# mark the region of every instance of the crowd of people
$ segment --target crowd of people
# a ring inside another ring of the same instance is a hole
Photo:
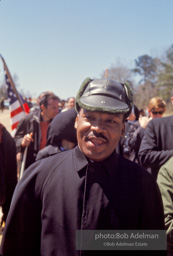
[[[14,139],[6,129],[0,123],[0,202],[3,212],[1,224],[5,223],[0,252],[0,256],[8,256],[15,255],[19,256],[36,255],[46,256],[50,255],[65,256],[86,255],[173,255],[173,172],[172,168],[173,160],[173,144],[170,139],[173,132],[173,116],[164,116],[166,109],[166,104],[161,98],[156,96],[150,100],[146,110],[139,110],[133,101],[133,91],[129,83],[121,84],[108,78],[94,79],[86,78],[78,90],[76,97],[68,97],[67,104],[51,91],[40,93],[37,107],[30,106],[30,113],[19,122]],[[142,230],[163,231],[167,237],[167,246],[161,250],[143,250],[143,248],[136,250],[119,250],[117,254],[115,250],[82,250],[76,250],[76,230]],[[173,89],[171,101],[173,102]]]

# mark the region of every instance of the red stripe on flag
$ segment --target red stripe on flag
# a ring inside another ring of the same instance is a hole
[[[11,124],[11,128],[12,130],[16,129],[19,122],[18,120],[17,122],[12,125]]]
[[[22,112],[23,112],[22,107],[21,106],[17,108],[12,111],[11,112],[11,117],[13,117],[18,114]]]
[[[23,106],[26,113],[28,114],[30,109],[27,103],[24,103]]]

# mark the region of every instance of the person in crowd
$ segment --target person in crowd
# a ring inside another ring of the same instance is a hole
[[[77,145],[76,128],[75,130],[74,124],[75,126],[75,121],[77,114],[74,108],[73,108],[63,112],[62,112],[55,116],[55,117],[49,126],[47,134],[47,142],[46,147],[39,151],[37,155],[36,160],[40,160],[41,159],[60,152],[66,150],[71,149]]]
[[[139,112],[139,116],[145,116],[146,114],[144,109],[140,109]]]
[[[62,111],[66,111],[67,110],[75,107],[75,97],[70,97],[69,99],[68,97],[67,103],[67,107],[63,109],[62,110]]]
[[[4,98],[2,98],[0,102],[1,113],[2,112],[3,112],[5,107],[4,102]]]
[[[173,167],[172,169],[173,163],[173,155],[160,169],[158,173],[157,180],[161,194],[163,202],[164,210],[165,225],[167,232],[167,244],[168,248],[167,249],[168,251],[167,256],[173,256]]]
[[[36,162],[25,171],[23,177],[17,185],[5,228],[1,246],[1,256],[15,255],[20,256],[40,255],[44,256],[51,255],[59,256],[92,255],[115,255],[115,251],[90,251],[76,250],[76,230],[164,230],[164,221],[161,197],[157,184],[147,172],[141,166],[118,155],[115,150],[120,138],[124,133],[124,122],[131,112],[133,101],[133,95],[128,83],[121,84],[107,78],[93,80],[88,78],[82,84],[77,94],[75,106],[77,111],[77,115],[75,123],[78,145],[71,150],[67,150]],[[140,251],[118,251],[118,255],[164,255],[163,251],[144,252]]]
[[[30,96],[27,101],[27,103],[30,109],[33,107],[32,100],[32,98]]]
[[[140,144],[138,142],[134,137],[134,132],[138,129],[140,125],[138,119],[139,121],[139,111],[136,105],[133,105],[132,110],[132,111],[127,119],[125,123],[125,135],[120,140],[117,147],[117,152],[123,156],[124,157],[132,161],[139,163],[138,156],[138,152]]]
[[[120,140],[120,144],[118,150],[119,153],[125,157],[132,161],[134,161],[140,164],[139,155],[139,149],[144,135],[145,129],[147,126],[150,120],[155,118],[162,117],[166,109],[166,103],[159,97],[152,97],[149,102],[147,111],[149,116],[141,116],[137,107],[134,104],[134,111],[132,107],[132,112],[128,118],[126,123],[126,127],[125,134],[124,138]],[[150,168],[146,169],[150,172]]]
[[[150,99],[148,106],[148,111],[149,115],[151,118],[152,119],[159,117],[162,117],[166,110],[166,105],[165,101],[164,101],[159,97],[154,97]]]
[[[10,205],[13,193],[17,183],[17,173],[16,152],[16,146],[14,140],[10,134],[2,124],[0,122],[0,205],[2,208],[2,212],[3,214],[0,225],[2,226],[6,220],[8,212],[9,212]]]
[[[173,115],[169,116],[163,117],[163,114],[165,110],[165,106],[163,104],[162,107],[160,105],[159,108],[151,109],[151,113],[154,115],[148,124],[145,130],[144,137],[143,137],[139,151],[139,158],[141,163],[144,167],[148,169],[154,178],[154,179],[158,179],[157,178],[158,171],[163,164],[172,156],[173,156],[173,143],[172,139]],[[171,97],[172,105],[173,103],[173,97]],[[172,96],[173,94],[173,89],[172,91]]]
[[[65,107],[66,101],[63,99],[61,99],[59,103],[60,113]]]
[[[15,135],[14,139],[15,139],[17,149],[17,153],[23,153],[26,147],[27,147],[27,153],[25,165],[25,169],[33,163],[39,150],[40,150],[46,146],[46,142],[47,130],[49,126],[50,123],[53,119],[59,112],[59,97],[54,94],[55,93],[49,92],[42,92],[38,99],[39,107],[39,109],[32,112],[27,115],[19,122]]]
[[[153,119],[160,117],[164,117],[163,116],[166,110],[166,104],[164,100],[163,100],[159,97],[155,97],[151,98],[148,104],[147,113],[149,115],[145,116],[140,116],[139,119],[140,126],[141,128],[140,133],[141,131],[141,137],[143,137],[145,128],[146,128],[150,120]]]

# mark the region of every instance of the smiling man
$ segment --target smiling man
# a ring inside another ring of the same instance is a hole
[[[115,149],[115,146],[118,142],[120,138],[124,133],[124,129],[123,114],[119,114],[115,115],[106,113],[97,112],[93,112],[83,109],[82,108],[77,117],[76,123],[78,143],[81,150],[85,155],[87,157],[91,160],[98,162],[103,160],[110,156]]]
[[[149,254],[149,251],[119,251],[110,251],[109,247],[106,252],[100,248],[98,251],[85,250],[76,248],[76,231],[97,230],[164,230],[162,203],[158,187],[149,174],[140,166],[118,155],[115,150],[117,144],[120,138],[124,133],[124,121],[131,112],[132,104],[132,91],[128,84],[121,84],[109,79],[86,79],[81,86],[76,97],[76,104],[77,116],[75,124],[77,131],[78,146],[73,149],[65,151],[35,163],[26,170],[16,189],[4,233],[1,249],[1,256],[19,256],[38,255],[45,256],[108,255],[164,255],[163,251]]]

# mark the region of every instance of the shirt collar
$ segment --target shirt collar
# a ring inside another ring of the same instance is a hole
[[[88,164],[90,165],[97,166],[101,165],[100,166],[105,169],[110,176],[114,176],[113,175],[115,172],[116,167],[117,169],[118,161],[118,156],[116,152],[114,151],[108,158],[103,161],[97,162],[92,162],[88,159],[86,157],[81,151],[78,146],[74,148],[75,157],[73,158],[74,160],[75,168],[78,173],[83,172],[84,166],[85,168]]]
[[[118,157],[115,151],[115,149],[112,154],[106,159],[103,161],[99,162],[99,164],[101,164],[110,176],[114,176],[112,175],[115,174],[115,171],[117,167],[118,163]]]

